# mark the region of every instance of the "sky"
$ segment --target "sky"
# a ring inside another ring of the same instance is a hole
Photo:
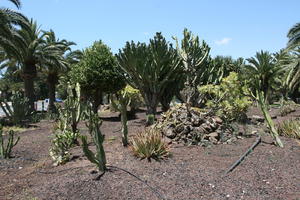
[[[75,42],[78,45],[72,49],[83,49],[91,45],[95,40],[101,40],[111,48],[114,53],[124,46],[127,41],[134,41],[147,42],[154,36],[156,32],[161,32],[166,37],[168,41],[173,42],[172,35],[182,39],[183,28],[187,28],[209,44],[212,56],[220,55],[227,56],[248,58],[254,56],[257,51],[264,50],[275,52],[286,46],[287,40],[286,36],[288,31],[292,26],[300,21],[300,0],[26,0],[21,0],[22,4],[20,12],[35,20],[41,25],[41,29],[46,30],[53,29],[58,38]],[[5,0],[0,2],[0,6],[16,9],[12,4]]]

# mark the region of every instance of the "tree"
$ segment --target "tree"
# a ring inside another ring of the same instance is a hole
[[[47,75],[47,79],[49,103],[48,110],[53,111],[51,112],[56,112],[56,108],[54,103],[55,101],[55,96],[56,86],[58,83],[59,78],[59,74],[66,72],[69,70],[69,64],[71,64],[67,61],[73,62],[70,56],[74,56],[74,54],[69,53],[67,58],[65,57],[64,56],[66,52],[71,50],[70,47],[71,45],[75,45],[75,43],[66,41],[67,40],[59,40],[56,36],[53,30],[50,30],[47,34],[45,38],[46,45],[49,46],[55,46],[58,50],[56,54],[54,54],[52,59],[48,59],[43,62],[41,66],[41,70]]]
[[[255,57],[251,57],[251,58],[246,60],[250,63],[246,66],[250,71],[251,81],[253,82],[253,86],[255,90],[255,96],[258,103],[266,121],[271,135],[274,139],[276,145],[283,147],[283,144],[280,139],[277,130],[271,117],[268,111],[268,103],[269,93],[272,85],[275,81],[277,76],[281,70],[280,66],[276,64],[276,60],[273,55],[268,52],[260,51],[262,52],[257,52]]]
[[[142,43],[127,42],[125,46],[121,51],[120,49],[117,58],[119,63],[120,71],[123,71],[127,80],[127,82],[140,91],[145,101],[147,108],[147,124],[151,123],[151,118],[155,116],[158,103],[161,96],[166,88],[168,83],[172,81],[173,75],[177,70],[180,66],[180,61],[178,58],[176,53],[173,48],[166,40],[161,33],[156,33],[153,39],[150,39],[149,45]]]
[[[79,63],[74,65],[71,70],[70,74],[72,81],[80,83],[83,92],[86,97],[92,102],[93,106],[93,111],[96,113],[101,102],[102,98],[102,93],[114,93],[124,87],[125,84],[122,77],[117,70],[117,66],[116,59],[111,52],[109,47],[100,40],[95,42],[92,46],[84,50],[82,58]]]
[[[22,77],[24,81],[25,95],[29,100],[29,104],[30,110],[34,110],[35,93],[34,86],[34,81],[37,76],[37,67],[43,63],[52,63],[55,56],[59,54],[60,50],[57,46],[53,45],[46,45],[44,38],[47,33],[42,34],[42,33],[36,22],[32,20],[27,22],[30,24],[30,29],[21,28],[21,29],[17,31],[17,35],[14,39],[14,45],[17,49],[17,52],[15,52],[10,48],[3,46],[3,48],[6,54],[6,59],[10,62],[16,62],[20,69],[22,73]]]
[[[183,33],[184,37],[181,42],[181,46],[179,46],[177,38],[173,37],[176,41],[177,47],[177,51],[183,63],[183,69],[186,76],[185,84],[184,82],[185,87],[182,92],[182,95],[186,101],[186,105],[188,116],[190,116],[190,107],[195,105],[196,100],[199,94],[197,91],[197,87],[201,81],[206,70],[205,64],[209,56],[210,47],[203,41],[200,43],[198,36],[194,36],[191,32],[186,29],[184,29]]]
[[[257,52],[255,57],[252,57],[248,59],[247,58],[248,64],[246,67],[248,69],[249,79],[250,77],[252,83],[252,87],[256,90],[261,91],[264,93],[264,99],[266,103],[270,101],[269,97],[271,89],[275,82],[278,75],[281,71],[282,69],[280,66],[276,65],[276,60],[274,56],[268,52],[266,51],[259,51],[261,52]]]
[[[288,43],[288,47],[299,46],[300,44],[300,23],[298,23],[294,25],[289,31],[287,35],[287,36],[289,39]]]
[[[30,29],[30,26],[26,17],[20,13],[10,9],[6,8],[0,8],[0,47],[2,47],[6,49],[9,49],[10,53],[17,54],[18,52],[17,48],[14,43],[15,40],[20,40],[20,36],[18,34],[18,30],[19,28]],[[8,0],[11,2],[19,9],[21,6],[21,2],[18,0]]]

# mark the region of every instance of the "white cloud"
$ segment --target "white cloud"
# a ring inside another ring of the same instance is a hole
[[[220,40],[217,40],[216,39],[215,44],[220,45],[226,45],[233,39],[231,38],[226,37]]]
[[[144,35],[147,36],[149,35],[149,32],[143,32]]]

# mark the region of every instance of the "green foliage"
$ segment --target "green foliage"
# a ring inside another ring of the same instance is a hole
[[[30,112],[28,108],[28,99],[23,97],[23,96],[20,92],[16,92],[16,93],[12,95],[11,100],[11,107],[9,103],[2,98],[1,100],[0,98],[0,106],[5,114],[6,116],[12,124],[17,125],[22,125],[24,121],[25,120],[29,118],[31,113]]]
[[[6,144],[5,143],[3,136],[3,128],[0,124],[0,158],[5,158],[3,159],[10,158],[12,149],[15,145],[17,145],[18,142],[20,138],[19,135],[16,140],[14,140],[14,136],[15,132],[12,130],[11,129],[8,133],[8,136]]]
[[[279,124],[278,129],[278,133],[281,135],[293,138],[300,139],[300,120],[298,119],[294,119],[296,120],[286,120]]]
[[[136,156],[142,159],[147,158],[149,161],[151,158],[156,159],[161,159],[165,158],[170,155],[169,149],[167,145],[163,140],[161,134],[157,129],[153,128],[149,128],[133,137],[131,141],[132,146],[131,147],[132,150]]]
[[[101,121],[97,113],[93,113],[91,109],[88,113],[88,123],[86,124],[89,130],[89,132],[96,146],[96,153],[93,152],[89,149],[86,136],[81,136],[83,152],[88,159],[89,161],[97,165],[98,169],[103,172],[106,170],[106,158],[104,149],[103,144],[105,136],[101,133],[100,128],[102,122]]]
[[[83,55],[79,63],[73,66],[70,73],[71,81],[80,83],[83,92],[87,99],[93,103],[94,107],[94,111],[96,111],[101,102],[101,93],[114,93],[124,87],[125,83],[124,83],[122,75],[118,72],[116,59],[111,52],[109,47],[101,41],[96,41],[92,46],[84,50]]]
[[[208,85],[202,86],[198,88],[199,92],[208,96],[209,96],[209,100],[205,103],[207,107],[216,111],[216,114],[221,117],[227,121],[230,121],[243,119],[248,108],[252,102],[250,101],[248,88],[241,83],[238,79],[237,73],[231,72],[228,77],[222,79],[220,85]]]
[[[264,99],[268,104],[270,100],[270,92],[271,90],[274,86],[278,79],[277,79],[280,74],[282,70],[280,66],[276,64],[276,60],[275,56],[266,51],[262,51],[256,53],[255,57],[252,57],[246,60],[250,63],[246,65],[246,69],[245,73],[247,73],[250,87],[252,89],[253,93],[256,93],[256,90],[263,91],[264,95]]]
[[[124,48],[120,50],[117,56],[118,61],[121,73],[124,73],[128,83],[132,85],[140,91],[145,101],[147,108],[147,114],[151,114],[155,115],[158,102],[160,97],[167,86],[168,82],[172,81],[173,77],[173,74],[177,72],[180,67],[180,61],[175,51],[162,35],[161,33],[156,33],[154,39],[150,39],[149,45],[142,43],[127,42]]]
[[[75,133],[69,130],[59,131],[61,130],[57,131],[56,132],[52,138],[51,143],[52,145],[50,149],[49,153],[51,157],[55,162],[54,165],[58,165],[63,164],[69,161],[71,155],[69,151],[74,145],[74,141],[79,137],[79,133],[77,132],[75,132]]]

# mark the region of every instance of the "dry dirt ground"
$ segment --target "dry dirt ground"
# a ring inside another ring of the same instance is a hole
[[[272,145],[272,139],[266,135],[262,135],[263,142],[257,146],[253,152],[232,172],[226,176],[222,175],[257,138],[255,136],[238,140],[233,144],[227,144],[217,145],[209,148],[194,146],[186,146],[175,144],[171,145],[172,156],[168,159],[159,162],[155,161],[140,160],[134,157],[130,149],[122,147],[120,136],[120,123],[116,113],[107,113],[102,115],[103,119],[102,131],[106,136],[105,148],[109,165],[120,167],[129,171],[144,180],[166,199],[171,200],[178,200],[201,199],[205,200],[230,199],[265,200],[300,200],[300,144],[298,140],[282,137],[285,147],[279,148]],[[50,137],[53,123],[48,121],[43,121],[37,124],[35,129],[20,133],[21,139],[19,143],[13,150],[14,159],[6,160],[0,160],[0,200],[10,199],[35,200],[82,200],[127,200],[153,200],[162,199],[146,185],[127,173],[113,169],[104,174],[99,181],[92,180],[98,175],[91,173],[95,168],[83,155],[80,147],[75,147],[72,151],[74,157],[72,161],[60,166],[54,167],[48,153],[50,145]],[[129,131],[131,136],[144,129],[145,114],[142,112],[137,114],[137,118],[129,121]],[[81,131],[85,134],[87,130],[84,124],[80,124]],[[295,118],[300,115],[299,110],[289,115]],[[254,110],[251,114],[258,113]],[[280,121],[281,117],[275,120]]]

